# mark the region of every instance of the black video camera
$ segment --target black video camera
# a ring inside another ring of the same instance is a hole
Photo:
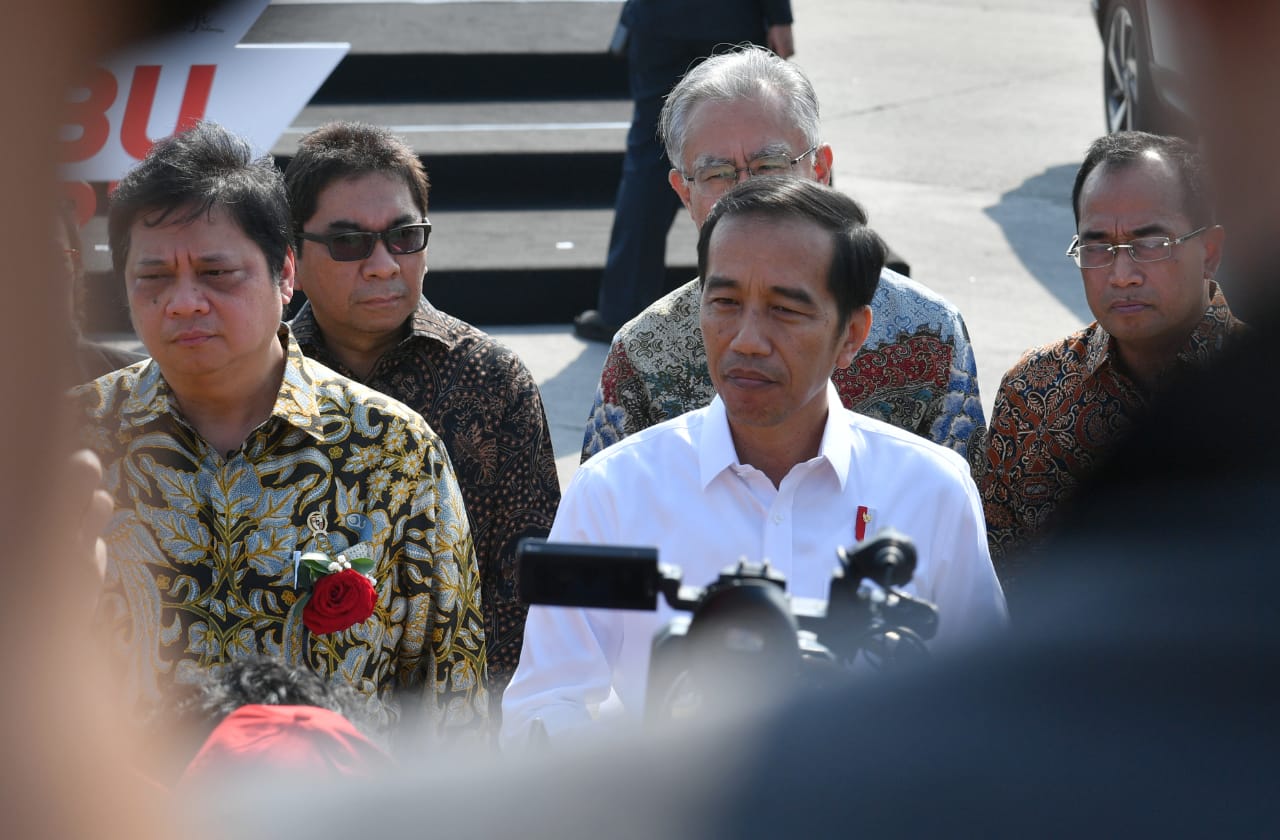
[[[529,603],[555,606],[656,611],[659,592],[671,608],[690,615],[675,617],[655,635],[649,668],[645,715],[648,722],[694,716],[700,708],[732,706],[799,685],[823,685],[846,679],[858,659],[875,668],[893,667],[928,655],[924,643],[937,633],[937,607],[900,590],[913,577],[917,555],[911,540],[888,528],[856,546],[835,551],[840,565],[833,571],[827,601],[787,596],[785,576],[768,566],[744,561],[726,569],[706,589],[684,586],[680,569],[659,563],[657,548],[552,542],[527,537],[519,547],[521,597]]]

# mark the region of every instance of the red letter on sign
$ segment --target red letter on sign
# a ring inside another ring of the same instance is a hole
[[[161,67],[153,65],[145,65],[136,67],[121,127],[121,142],[124,149],[130,156],[139,159],[144,157],[153,145],[147,134],[147,126],[153,105]],[[203,118],[217,65],[192,65],[190,70],[174,133],[178,133],[192,126]]]
[[[104,68],[95,67],[90,70],[89,78],[80,86],[88,90],[88,97],[83,101],[66,103],[68,125],[81,127],[81,133],[79,139],[63,142],[62,160],[71,163],[87,160],[102,150],[108,139],[111,129],[105,113],[115,101],[118,90],[117,82],[114,76]]]

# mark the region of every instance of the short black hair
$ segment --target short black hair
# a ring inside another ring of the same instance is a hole
[[[170,702],[156,709],[142,733],[152,742],[151,771],[161,779],[176,779],[212,732],[226,717],[245,705],[278,705],[319,707],[341,714],[364,734],[376,740],[384,740],[389,733],[387,711],[376,697],[364,698],[350,684],[321,677],[304,665],[287,663],[270,655],[257,654],[202,671],[194,683],[178,686]]]
[[[186,701],[183,711],[214,726],[243,705],[283,705],[320,707],[339,713],[356,723],[364,723],[363,698],[348,684],[334,682],[322,677],[303,665],[291,664],[269,656],[256,655],[228,663],[215,671],[204,672],[197,694]]]
[[[1072,193],[1072,204],[1077,226],[1080,218],[1080,198],[1085,181],[1094,170],[1101,166],[1125,167],[1133,164],[1153,153],[1171,165],[1180,182],[1183,205],[1182,210],[1195,228],[1214,224],[1216,216],[1212,197],[1201,156],[1191,144],[1181,138],[1154,134],[1140,131],[1122,131],[1100,137],[1091,144],[1076,175]]]
[[[719,221],[725,217],[754,216],[769,218],[791,217],[814,223],[830,233],[833,245],[833,255],[828,274],[828,287],[836,300],[840,323],[844,325],[857,309],[869,305],[875,293],[887,255],[887,248],[881,238],[866,225],[867,217],[862,207],[853,199],[835,189],[809,179],[784,177],[760,177],[749,179],[733,188],[716,202],[701,229],[697,247],[699,275],[706,281],[709,243]]]
[[[108,234],[114,272],[123,281],[133,223],[144,215],[150,216],[143,223],[151,227],[167,224],[187,224],[221,206],[262,252],[273,279],[278,283],[290,247],[288,203],[281,174],[268,156],[255,158],[248,143],[214,122],[201,122],[187,131],[156,142],[146,157],[121,180],[111,196],[108,218]]]
[[[423,218],[427,216],[429,183],[425,167],[405,141],[384,127],[358,122],[333,122],[314,130],[303,137],[294,156],[286,167],[285,178],[295,235],[301,233],[304,225],[315,213],[320,193],[334,181],[374,174],[400,178],[408,188],[415,206]]]

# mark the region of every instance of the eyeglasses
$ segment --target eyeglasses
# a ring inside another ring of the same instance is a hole
[[[298,235],[301,239],[325,244],[332,259],[336,261],[358,261],[369,258],[380,238],[391,255],[405,255],[419,252],[426,248],[432,226],[429,221],[390,227],[380,232],[364,231],[351,231],[328,234],[313,234],[299,231]]]
[[[739,182],[740,173],[747,178],[766,176],[786,175],[797,164],[809,155],[815,152],[818,146],[814,145],[793,159],[785,154],[767,155],[751,160],[746,168],[738,168],[729,163],[711,164],[696,168],[692,176],[682,175],[686,181],[694,184],[705,192],[714,194],[724,192]]]
[[[1065,254],[1074,259],[1079,268],[1101,268],[1113,265],[1119,249],[1127,249],[1131,258],[1134,262],[1148,263],[1162,261],[1171,258],[1173,247],[1208,230],[1207,225],[1174,239],[1164,236],[1138,238],[1124,244],[1096,243],[1080,244],[1078,235],[1073,238]]]

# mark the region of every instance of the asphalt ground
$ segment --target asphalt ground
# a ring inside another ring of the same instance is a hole
[[[813,79],[823,106],[823,138],[834,146],[836,183],[868,207],[872,225],[911,263],[913,277],[949,298],[965,316],[978,360],[980,384],[988,414],[1001,376],[1025,349],[1059,338],[1090,320],[1076,267],[1062,254],[1074,230],[1069,198],[1073,175],[1087,145],[1102,131],[1101,47],[1086,0],[994,0],[945,2],[920,0],[793,0],[797,53],[794,58]],[[577,466],[584,424],[607,348],[575,339],[568,324],[488,328],[524,358],[542,388],[563,483]],[[594,30],[613,3],[529,3],[512,5],[551,10],[545,31],[577,32],[578,15]],[[571,212],[559,220],[566,230],[550,234],[557,242],[579,242],[580,251],[600,250],[608,219],[579,223]],[[452,13],[487,29],[489,41],[501,41],[502,18],[477,13],[491,4],[458,3]],[[617,105],[603,104],[598,115],[590,106],[569,114],[566,121],[617,122]],[[504,116],[481,105],[456,114],[469,127],[502,120]],[[680,217],[670,243],[671,250],[691,248],[692,223]],[[393,124],[403,122],[393,110],[364,105],[367,118]],[[433,238],[431,261],[446,259],[450,246]],[[529,261],[545,258],[543,238],[529,242]],[[467,28],[456,36],[459,42],[480,36]],[[491,230],[501,230],[504,221],[495,217]]]

